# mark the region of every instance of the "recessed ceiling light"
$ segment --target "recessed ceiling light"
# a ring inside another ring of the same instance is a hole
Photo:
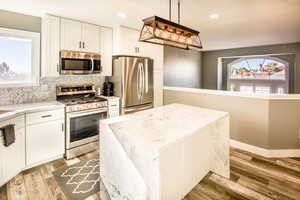
[[[212,19],[218,19],[219,18],[219,14],[218,14],[214,13],[216,14],[211,14],[209,17]]]
[[[128,16],[124,13],[122,12],[120,12],[116,15],[121,18],[126,18]]]

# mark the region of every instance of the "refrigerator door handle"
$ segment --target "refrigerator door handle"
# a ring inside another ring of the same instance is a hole
[[[142,85],[141,89],[142,87],[141,92],[141,98],[143,98],[145,91],[145,69],[143,64],[141,62],[141,75],[142,77],[141,82],[142,80],[141,87]]]
[[[143,78],[144,80],[143,75],[143,67],[141,63],[139,63],[138,66],[138,82],[137,80],[138,84],[138,96],[140,101],[142,100],[143,92]]]
[[[141,97],[140,96],[140,77],[141,79],[140,74],[140,66],[138,65],[137,80],[137,95],[140,102]]]
[[[146,93],[150,92],[149,91],[149,81],[148,66],[148,60],[145,60],[144,71],[143,69],[144,73],[144,80],[145,78],[144,82],[145,86],[144,84],[145,87],[143,91]]]
[[[138,66],[139,74],[138,72],[139,80],[138,82],[139,86],[139,92],[138,90],[139,94],[139,99],[142,100],[143,92],[143,78],[144,80],[143,75],[143,67],[141,63],[139,63]]]

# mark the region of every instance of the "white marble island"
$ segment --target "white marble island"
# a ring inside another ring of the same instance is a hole
[[[181,200],[210,170],[222,176],[229,178],[229,117],[228,113],[179,104],[169,105],[116,118],[105,120],[101,122],[100,144],[100,172],[102,180],[112,200]]]

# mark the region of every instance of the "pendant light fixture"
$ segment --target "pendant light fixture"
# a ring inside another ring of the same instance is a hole
[[[201,50],[202,46],[199,35],[199,32],[197,31],[182,25],[180,25],[180,0],[178,0],[177,6],[178,8],[178,23],[171,22],[171,0],[169,0],[169,20],[167,20],[157,16],[150,17],[143,20],[144,24],[140,33],[139,41],[168,46],[189,50],[190,49],[197,50]]]

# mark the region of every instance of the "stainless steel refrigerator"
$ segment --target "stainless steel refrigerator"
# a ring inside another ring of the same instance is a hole
[[[154,94],[153,89],[153,59],[145,57],[125,56],[113,56],[113,74],[111,78],[110,76],[110,81],[114,83],[114,89],[115,87],[114,95],[120,97],[121,101],[121,113],[125,114],[142,110],[148,109],[153,107],[153,98]]]

